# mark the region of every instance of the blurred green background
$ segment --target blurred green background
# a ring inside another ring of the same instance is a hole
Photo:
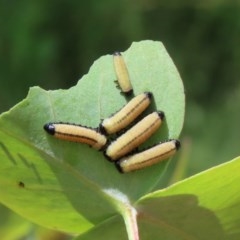
[[[184,82],[186,94],[186,116],[184,128],[181,137],[184,146],[178,157],[173,159],[166,174],[159,186],[166,185],[179,159],[185,164],[184,171],[184,177],[188,176],[229,160],[240,155],[240,83],[239,79],[240,61],[240,2],[231,0],[227,1],[219,0],[204,0],[191,4],[186,1],[170,0],[166,1],[150,0],[128,1],[100,0],[79,1],[75,0],[54,0],[30,1],[0,0],[0,112],[6,111],[25,97],[30,86],[37,85],[45,89],[68,88],[76,84],[83,74],[87,73],[94,60],[105,54],[110,54],[116,50],[124,51],[135,41],[149,39],[162,41],[176,65]]]

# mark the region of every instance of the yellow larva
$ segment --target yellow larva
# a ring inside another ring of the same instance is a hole
[[[129,102],[121,109],[113,115],[111,117],[104,119],[100,125],[100,128],[102,132],[108,134],[112,134],[118,132],[126,127],[136,119],[149,105],[151,101],[152,95],[150,92],[145,92],[135,97]]]
[[[150,166],[159,162],[167,159],[175,154],[176,152],[180,147],[180,142],[177,140],[171,140],[164,142],[157,145],[141,152],[132,155],[127,157],[125,157],[116,162],[117,167],[120,172],[125,173],[141,169]]]
[[[75,142],[78,142],[87,144],[96,149],[102,149],[105,145],[107,142],[107,138],[102,134],[101,134],[95,129],[84,127],[80,125],[65,123],[60,123],[49,123],[44,125],[44,129],[50,134],[57,138],[64,140]]]
[[[162,112],[153,112],[144,118],[131,128],[125,133],[118,138],[108,146],[105,152],[105,156],[111,160],[112,161],[114,161],[131,152],[141,144],[147,140],[160,126],[164,117],[164,113]]]
[[[120,52],[115,52],[113,55],[113,59],[115,71],[116,73],[119,86],[121,88],[122,92],[128,95],[128,94],[130,95],[133,91],[133,89],[130,80],[129,74],[124,60]]]

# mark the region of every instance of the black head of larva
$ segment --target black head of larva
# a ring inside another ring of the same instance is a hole
[[[116,51],[112,54],[115,56],[121,56],[121,53],[118,51]]]
[[[180,141],[178,140],[174,140],[175,145],[177,150],[181,147]]]
[[[101,123],[100,123],[97,131],[100,132],[100,133],[106,135],[104,136],[108,135],[106,130],[104,126],[102,124],[103,120],[102,119]]]
[[[124,173],[122,168],[120,164],[120,161],[116,161],[115,164],[115,165],[117,169],[120,173]]]
[[[126,95],[128,97],[133,95],[133,89],[128,90],[130,91],[125,92],[121,91],[121,94]]]
[[[56,134],[55,133],[55,128],[53,124],[52,123],[48,123],[43,126],[45,127],[43,127],[46,132],[52,135]]]
[[[160,119],[163,120],[165,116],[164,112],[160,111],[157,111],[157,113]]]
[[[147,96],[150,100],[153,96],[152,92],[144,92],[146,96]]]

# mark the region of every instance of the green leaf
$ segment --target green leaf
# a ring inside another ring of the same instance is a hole
[[[17,240],[27,235],[32,228],[32,224],[28,222],[24,219],[11,211],[2,205],[0,205],[0,239],[9,240]]]
[[[67,90],[46,91],[36,87],[31,89],[26,99],[7,112],[2,114],[0,118],[0,201],[13,210],[31,220],[41,225],[68,232],[81,233],[114,215],[118,212],[116,201],[118,200],[108,195],[106,190],[115,189],[134,201],[150,191],[159,179],[167,163],[159,164],[140,171],[128,174],[120,174],[110,162],[106,161],[102,153],[81,144],[67,142],[55,139],[44,132],[43,125],[48,122],[57,121],[63,121],[77,123],[91,127],[97,127],[102,119],[117,111],[129,100],[121,95],[114,82],[116,78],[111,54],[102,57],[95,62],[87,75],[84,75],[77,85]],[[143,41],[138,43],[134,43],[123,55],[128,67],[135,95],[148,91],[153,92],[154,102],[148,111],[161,110],[165,112],[165,122],[159,131],[144,145],[147,146],[165,139],[178,137],[182,129],[184,114],[184,91],[180,77],[171,59],[161,43],[150,41]]]
[[[208,170],[184,180],[165,189],[151,193],[139,200],[134,206],[138,211],[138,224],[140,232],[140,240],[156,239],[177,240],[183,240],[187,239],[192,240],[196,239],[201,240],[215,239],[222,240],[236,240],[240,239],[240,193],[239,189],[240,175],[238,170],[240,167],[240,157],[231,161]],[[96,227],[87,233],[76,238],[76,240],[86,240],[95,239],[100,236],[104,239],[126,240],[128,239],[124,229],[124,224],[121,218],[114,217]]]
[[[185,231],[196,229],[196,232],[204,233],[208,236],[214,236],[209,239],[239,239],[240,235],[240,193],[239,189],[240,177],[240,172],[237,170],[240,169],[240,157],[239,157],[231,161],[208,170],[180,182],[168,188],[149,194],[141,199],[138,203],[145,209],[155,214],[156,212],[156,203],[160,205],[158,214],[161,215],[159,219],[165,219],[166,222],[170,222],[181,231],[185,229]],[[208,239],[210,238],[196,238],[199,239]],[[228,237],[228,238],[223,234],[225,233]],[[234,236],[237,238],[230,238]]]

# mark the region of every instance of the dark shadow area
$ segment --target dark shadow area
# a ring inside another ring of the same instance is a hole
[[[187,239],[210,240],[214,239],[223,240],[227,239],[224,231],[218,219],[212,211],[201,206],[199,204],[197,197],[193,195],[173,195],[175,196],[162,197],[146,200],[142,202],[140,208],[139,221],[140,233],[141,239]]]

